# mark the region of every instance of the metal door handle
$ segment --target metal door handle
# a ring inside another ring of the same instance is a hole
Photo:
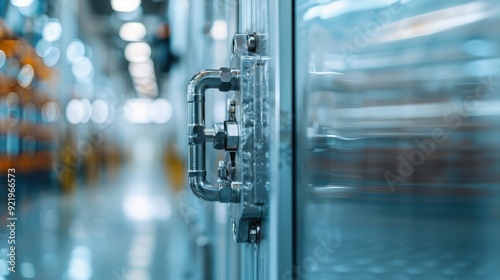
[[[207,201],[232,202],[239,202],[240,198],[238,187],[232,187],[231,183],[227,178],[227,170],[224,164],[219,164],[218,177],[217,184],[208,182],[206,178],[206,149],[205,144],[208,139],[215,137],[215,132],[210,129],[206,129],[205,118],[205,93],[207,89],[217,88],[223,92],[239,90],[240,78],[240,73],[238,69],[221,68],[217,70],[213,69],[203,70],[197,73],[191,80],[188,86],[187,100],[188,104],[188,168],[189,184],[191,189],[196,196]]]

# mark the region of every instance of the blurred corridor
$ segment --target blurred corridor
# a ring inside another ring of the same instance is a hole
[[[11,231],[0,231],[0,279],[179,279],[193,277],[187,264],[189,238],[186,219],[176,212],[184,194],[180,192],[185,183],[185,164],[175,131],[185,129],[169,121],[185,113],[173,108],[172,102],[185,102],[185,70],[181,67],[172,68],[180,57],[171,51],[169,14],[176,14],[167,8],[167,1],[48,1],[0,1],[0,164],[2,181],[10,179],[4,171],[15,170],[14,204],[7,205],[8,187],[1,190],[2,223],[15,215],[15,244],[7,243]],[[15,245],[15,272],[9,270],[10,245]],[[182,3],[172,7],[185,12]],[[186,201],[185,206],[198,205]],[[187,16],[180,14],[182,22]]]

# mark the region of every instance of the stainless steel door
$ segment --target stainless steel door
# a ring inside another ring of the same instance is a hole
[[[497,28],[500,24],[500,3],[496,1],[359,0],[317,1],[297,0],[295,4],[295,94],[297,148],[296,153],[296,253],[294,268],[285,279],[498,279],[500,275],[500,146],[500,40]]]

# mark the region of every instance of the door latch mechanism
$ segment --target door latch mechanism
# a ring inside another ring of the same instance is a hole
[[[268,76],[269,70],[266,44],[267,36],[250,33],[248,34],[235,34],[233,38],[232,53],[232,64],[235,68],[221,68],[217,70],[203,70],[196,74],[189,83],[187,99],[188,105],[188,151],[189,185],[195,195],[204,200],[231,203],[228,207],[235,241],[239,243],[259,243],[261,238],[261,221],[269,182],[268,177],[269,166],[266,158],[269,153],[268,134],[269,126],[269,105]],[[205,93],[207,89],[218,89],[222,92],[230,92],[227,104],[227,120],[208,127],[205,122]],[[207,142],[212,142],[213,148],[226,151],[225,161],[219,161],[217,183],[207,182],[206,159],[206,146]]]

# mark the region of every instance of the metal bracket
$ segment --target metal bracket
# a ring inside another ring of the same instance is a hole
[[[233,56],[238,54],[251,53],[258,53],[262,55],[267,55],[267,53],[263,43],[267,40],[267,36],[263,34],[251,33],[238,33],[233,36],[232,44],[231,48]]]
[[[263,55],[267,54],[265,47],[266,36],[253,33],[246,34],[234,34],[232,50],[233,54],[232,61],[234,66],[239,68],[241,72],[241,84],[240,91],[234,94],[240,110],[235,116],[239,126],[240,136],[236,159],[237,167],[232,177],[237,183],[240,194],[241,203],[230,205],[230,213],[233,226],[233,237],[237,243],[258,243],[261,239],[261,220],[264,206],[266,187],[268,179],[266,160],[266,152],[268,148],[266,133],[268,123],[269,113],[266,108],[268,91],[265,85],[267,84],[266,76],[268,72],[266,61]],[[230,112],[228,118],[232,118]]]

